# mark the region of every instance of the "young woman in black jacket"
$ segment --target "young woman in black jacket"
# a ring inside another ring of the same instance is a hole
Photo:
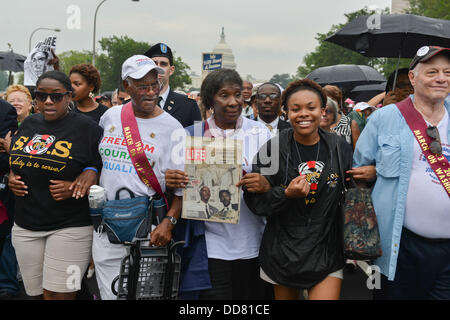
[[[320,129],[320,121],[326,107],[326,97],[319,85],[308,79],[293,81],[283,93],[282,102],[287,110],[292,129],[287,129],[271,140],[259,152],[254,162],[254,171],[261,174],[254,184],[248,184],[244,196],[246,203],[253,213],[267,217],[267,223],[261,244],[259,259],[261,266],[260,274],[262,279],[274,284],[275,299],[298,299],[301,289],[307,289],[309,299],[339,299],[345,261],[342,252],[341,220],[339,206],[342,195],[343,185],[340,173],[351,169],[352,149],[342,138],[333,133],[326,132]],[[339,169],[337,152],[340,148],[342,171]]]

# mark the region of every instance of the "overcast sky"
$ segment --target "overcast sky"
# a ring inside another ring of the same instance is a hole
[[[361,9],[365,6],[380,8],[390,7],[391,0],[227,0],[220,1],[212,0],[142,0],[135,2],[128,0],[107,0],[99,9],[97,16],[97,40],[103,37],[126,35],[138,41],[145,41],[151,43],[166,42],[197,74],[201,74],[201,53],[211,51],[220,40],[221,26],[225,27],[226,41],[232,48],[239,73],[244,77],[249,74],[258,79],[268,79],[276,73],[284,73],[295,74],[297,67],[301,64],[304,55],[314,50],[318,43],[315,39],[316,34],[328,32],[333,24],[346,22],[344,14]],[[69,50],[92,50],[94,17],[95,9],[101,0],[17,0],[11,1],[1,0],[2,16],[0,23],[0,52],[8,49],[7,43],[11,43],[15,52],[27,55],[30,35],[37,28],[43,27],[60,28],[61,32],[57,33],[57,54]],[[50,31],[40,30],[33,35],[32,46],[46,36],[56,34]],[[75,11],[67,11],[74,8],[80,11],[80,25],[77,29]]]

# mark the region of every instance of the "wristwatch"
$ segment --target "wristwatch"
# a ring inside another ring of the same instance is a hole
[[[165,216],[165,218],[167,218],[170,222],[172,225],[176,225],[177,223],[177,219],[171,216]]]

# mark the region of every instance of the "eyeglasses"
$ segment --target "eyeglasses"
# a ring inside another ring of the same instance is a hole
[[[426,133],[431,138],[435,140],[433,141],[432,141],[429,147],[430,147],[430,151],[435,154],[442,154],[442,146],[440,140],[439,132],[436,126],[428,126]]]
[[[35,91],[35,98],[36,100],[41,102],[45,102],[49,96],[53,103],[57,103],[61,101],[65,95],[67,95],[71,92],[69,91],[68,91],[64,93],[48,93],[37,91]]]
[[[132,85],[136,90],[141,92],[143,91],[147,92],[151,90],[150,89],[154,92],[159,92],[161,86],[159,82],[158,82],[147,85],[135,86],[133,83]]]
[[[264,100],[268,97],[272,100],[274,100],[278,98],[279,96],[279,94],[275,93],[271,94],[258,94],[257,97],[259,99]]]

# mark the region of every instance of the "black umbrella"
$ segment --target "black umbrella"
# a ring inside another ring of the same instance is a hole
[[[7,52],[0,52],[0,70],[15,72],[19,72],[24,71],[24,63],[26,59],[26,57],[22,55],[14,53],[15,52],[9,51],[5,51]]]
[[[9,86],[12,82],[12,72],[17,72],[24,71],[24,63],[26,59],[26,57],[22,55],[14,53],[13,51],[7,51],[5,52],[0,52],[0,70],[7,71],[9,71],[8,82]]]
[[[366,102],[368,101],[376,95],[385,91],[386,84],[385,82],[383,83],[378,84],[360,85],[355,87],[349,92],[348,92],[346,96],[353,100],[357,102]]]
[[[322,86],[329,85],[334,85],[346,90],[350,90],[358,85],[375,84],[384,82],[387,80],[378,71],[371,67],[366,65],[353,65],[342,64],[317,68],[305,77],[308,78],[318,83]]]
[[[367,57],[406,58],[413,58],[420,47],[428,45],[432,45],[446,47],[450,47],[450,20],[444,20],[408,14],[389,14],[385,15],[359,16],[347,24],[341,29],[325,39],[325,41],[331,42],[354,51],[358,52]]]

